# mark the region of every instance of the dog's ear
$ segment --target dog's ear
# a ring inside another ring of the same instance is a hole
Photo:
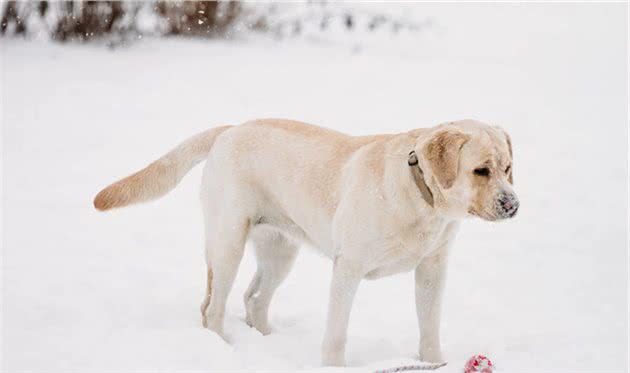
[[[458,170],[459,156],[462,146],[470,139],[470,135],[464,133],[456,129],[449,128],[440,130],[433,135],[424,146],[423,151],[423,155],[442,188],[447,189],[452,186],[457,176]]]
[[[508,182],[513,185],[513,155],[512,144],[511,139],[508,133],[502,128],[498,126],[494,127],[496,128],[504,135],[508,148],[511,164],[510,171],[509,169]]]

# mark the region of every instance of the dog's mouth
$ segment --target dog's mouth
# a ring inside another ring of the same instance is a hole
[[[509,211],[498,211],[495,213],[481,213],[472,208],[467,211],[472,216],[477,217],[483,219],[483,220],[492,222],[506,220],[513,218],[516,215],[518,208],[514,209],[510,209]]]
[[[468,209],[468,213],[472,216],[480,218],[480,219],[492,222],[496,221],[500,219],[501,218],[494,214],[484,213],[479,212],[474,208],[472,207]]]

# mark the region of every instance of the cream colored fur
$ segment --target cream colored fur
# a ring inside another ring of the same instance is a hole
[[[362,278],[372,279],[415,269],[417,311],[421,337],[419,352],[422,361],[442,362],[439,337],[440,307],[448,253],[462,219],[472,215],[495,220],[514,216],[519,205],[511,186],[511,145],[506,133],[497,127],[470,120],[447,123],[428,129],[418,129],[399,134],[355,137],[299,122],[277,119],[254,120],[235,127],[219,127],[195,136],[143,170],[108,187],[96,196],[95,207],[102,210],[157,198],[172,189],[197,162],[206,158],[201,195],[205,221],[208,280],[207,293],[201,308],[203,325],[222,335],[225,304],[241,259],[246,241],[251,239],[256,249],[258,269],[244,297],[248,323],[264,334],[270,333],[267,314],[272,295],[291,269],[301,241],[311,244],[334,262],[327,323],[322,350],[323,365],[343,365],[349,315],[355,292]],[[426,184],[434,199],[433,208],[424,200],[413,175],[411,167],[420,167]],[[418,165],[408,165],[411,150],[417,155]],[[489,175],[481,175],[480,167],[487,168]]]

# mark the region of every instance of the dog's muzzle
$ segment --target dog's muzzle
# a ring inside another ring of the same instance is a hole
[[[515,216],[519,208],[520,204],[517,197],[511,193],[504,193],[499,197],[495,206],[497,214],[499,218],[504,219],[511,218]]]

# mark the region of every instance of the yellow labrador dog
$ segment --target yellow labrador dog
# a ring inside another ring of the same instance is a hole
[[[416,129],[405,133],[355,137],[308,124],[282,119],[262,119],[235,126],[217,127],[192,137],[142,170],[107,187],[96,196],[94,204],[98,210],[107,210],[157,198],[172,190],[192,167],[205,159],[201,196],[205,219],[207,275],[207,292],[201,307],[203,325],[222,335],[225,305],[248,239],[255,245],[258,268],[244,297],[248,324],[264,334],[269,333],[268,310],[273,294],[293,265],[301,241],[318,248],[334,262],[327,323],[322,350],[322,360],[324,365],[343,365],[348,321],[356,289],[363,278],[373,279],[415,269],[415,294],[421,339],[418,353],[423,361],[442,363],[439,333],[441,295],[444,285],[448,252],[463,217],[474,216],[490,221],[514,217],[520,206],[512,187],[512,153],[510,139],[502,129],[472,120],[450,122],[426,129]]]

